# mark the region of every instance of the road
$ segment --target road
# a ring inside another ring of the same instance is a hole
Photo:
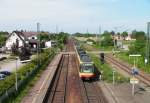
[[[20,63],[20,60],[17,60],[17,63],[16,60],[10,59],[5,59],[7,60],[0,61],[0,71],[7,71],[11,72],[15,71],[16,67],[16,62],[17,64],[18,69],[19,67],[25,64]]]

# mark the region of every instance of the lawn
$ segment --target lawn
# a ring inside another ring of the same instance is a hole
[[[95,65],[102,73],[102,79],[107,82],[111,83],[113,81],[112,77],[113,79],[113,71],[112,67],[107,64],[102,64],[99,58],[94,54],[89,54],[91,58],[95,64]],[[127,78],[117,72],[116,71],[115,79],[117,83],[129,82],[129,78]]]

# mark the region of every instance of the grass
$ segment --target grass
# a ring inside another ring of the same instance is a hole
[[[130,44],[136,42],[134,41],[125,41],[124,39],[123,44]]]
[[[100,46],[100,44],[95,44],[91,45],[85,44],[83,45],[86,50],[91,51],[95,50],[100,51],[98,50],[107,51],[112,51],[112,50],[114,47],[113,46],[105,47]]]
[[[113,78],[113,71],[112,67],[111,67],[107,64],[101,64],[101,62],[99,58],[95,55],[93,54],[89,54],[91,58],[95,64],[95,65],[102,73],[102,78],[104,81],[109,82],[109,83],[113,81],[112,76]],[[117,72],[116,71],[115,79],[117,83],[129,82],[129,78],[127,78]]]

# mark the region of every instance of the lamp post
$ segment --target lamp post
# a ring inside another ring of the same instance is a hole
[[[37,38],[37,52],[38,64],[39,62],[41,66],[40,53],[40,43],[41,39],[40,30],[40,23],[38,21],[37,26],[37,32],[39,36],[39,41]]]
[[[117,71],[113,70],[113,85],[115,85],[115,72]]]
[[[116,70],[114,66],[112,66],[113,68],[113,85],[115,85],[115,76]]]

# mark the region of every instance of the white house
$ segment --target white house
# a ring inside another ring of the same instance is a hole
[[[7,50],[11,50],[12,45],[17,43],[15,42],[18,41],[18,47],[21,47],[25,45],[26,42],[28,44],[32,47],[37,47],[37,34],[39,33],[35,32],[24,32],[20,31],[22,32],[18,31],[13,31],[9,36],[7,40],[6,39],[6,43],[5,46]]]

